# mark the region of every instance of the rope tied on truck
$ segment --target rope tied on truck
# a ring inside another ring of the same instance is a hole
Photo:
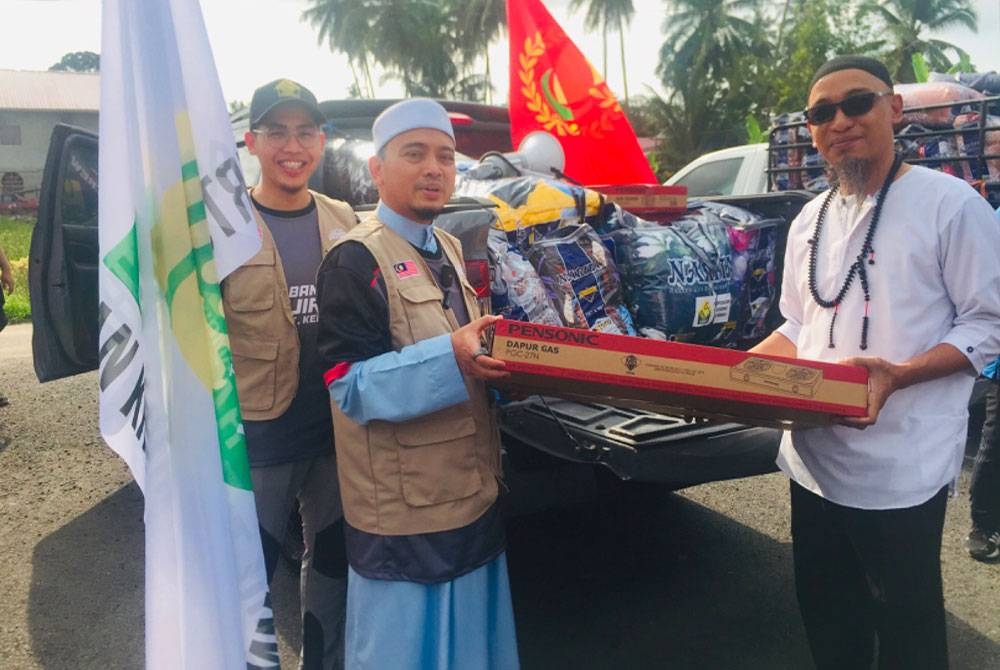
[[[878,194],[874,211],[868,227],[862,247],[854,262],[849,268],[841,288],[832,300],[827,300],[821,297],[818,290],[816,277],[820,237],[830,204],[840,185],[830,189],[822,204],[816,220],[813,235],[808,241],[810,246],[808,274],[808,285],[811,296],[818,305],[827,309],[833,309],[829,330],[829,348],[834,348],[834,329],[840,305],[857,275],[862,288],[865,306],[862,320],[860,349],[867,350],[869,322],[870,291],[865,260],[869,266],[875,264],[875,254],[872,243],[881,215],[883,204],[888,191],[903,162],[903,155],[896,154],[891,168]]]

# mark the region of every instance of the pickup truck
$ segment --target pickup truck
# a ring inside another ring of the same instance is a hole
[[[672,490],[707,482],[772,472],[780,434],[779,430],[658,414],[649,411],[535,396],[501,406],[500,423],[507,462],[512,474],[512,497],[543,498],[547,486],[518,486],[516,482],[556,470],[574,472],[563,481],[562,488],[585,488],[624,481],[652,483]],[[97,138],[92,132],[60,125],[53,131],[42,185],[38,220],[31,243],[29,277],[33,319],[33,354],[37,377],[42,382],[94,369],[98,366]],[[377,197],[367,175],[371,121],[390,101],[327,101],[320,105],[328,119],[328,141],[321,167],[312,177],[310,187],[363,209]],[[459,152],[473,159],[488,151],[509,151],[509,119],[504,108],[477,104],[444,102],[455,127]],[[747,209],[766,218],[789,222],[814,194],[807,191],[793,190],[778,192],[720,196],[712,199]],[[471,281],[488,296],[489,278],[486,228],[455,231],[462,240]],[[240,154],[247,183],[257,180],[256,162],[244,151]],[[248,119],[240,115],[233,117],[234,139],[240,145]],[[775,298],[765,321],[772,328],[781,323]],[[778,277],[784,249],[784,235],[779,235],[776,252]],[[530,510],[543,503],[515,500],[511,507]],[[766,181],[769,172],[766,159],[758,171]]]
[[[556,490],[555,503],[578,497],[581,491],[617,490],[621,481],[650,482],[671,489],[774,471],[779,430],[662,415],[648,411],[534,396],[501,407],[500,423],[512,490],[511,509],[527,511],[551,504]],[[90,131],[60,125],[53,130],[41,191],[39,213],[30,249],[29,282],[33,323],[33,353],[36,375],[43,382],[98,368],[98,332],[97,137]],[[392,101],[352,100],[320,103],[328,119],[328,142],[321,167],[313,174],[310,187],[362,208],[376,197],[367,175],[366,160],[369,153],[371,120]],[[488,151],[510,151],[507,111],[501,107],[445,102],[455,127],[459,152],[473,159]],[[788,192],[726,201],[788,220],[810,198],[810,194]],[[488,256],[485,229],[460,231],[471,280],[488,295],[489,269],[484,270]],[[256,161],[240,150],[247,183],[256,181]],[[240,143],[248,122],[244,116],[233,117],[234,138]]]
[[[747,195],[768,192],[768,143],[756,143],[726,148],[705,154],[695,159],[681,168],[666,181],[665,185],[680,185],[687,187],[689,197],[714,198],[720,196]]]

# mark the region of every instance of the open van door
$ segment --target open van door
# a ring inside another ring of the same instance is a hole
[[[98,137],[92,132],[58,123],[52,132],[39,199],[38,219],[33,232],[30,246],[29,287],[33,327],[32,347],[35,371],[39,381],[45,382],[98,368]]]

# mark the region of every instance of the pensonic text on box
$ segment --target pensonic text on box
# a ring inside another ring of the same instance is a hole
[[[767,426],[790,427],[830,424],[837,416],[865,416],[867,403],[867,370],[861,367],[754,354],[742,351],[514,321],[497,321],[492,335],[491,356],[505,362],[511,377],[496,385],[514,390],[631,407],[640,407],[677,414],[699,416]]]

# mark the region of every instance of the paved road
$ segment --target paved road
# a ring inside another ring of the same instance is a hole
[[[791,585],[786,481],[779,474],[702,486],[675,494],[639,489],[614,500],[528,514],[511,520],[509,559],[523,668],[529,669],[601,669],[664,668],[807,669],[811,667]],[[96,424],[96,379],[94,373],[44,385],[35,383],[30,364],[30,326],[13,326],[0,333],[0,389],[13,403],[0,411],[0,589],[0,667],[16,669],[137,668],[142,667],[142,498],[121,462],[99,441]],[[943,554],[952,667],[959,670],[1000,668],[1000,565],[982,565],[967,558],[962,545],[968,516],[966,473],[948,511]],[[273,587],[285,667],[294,667],[296,588],[294,572],[283,564]],[[544,485],[548,491],[577,492],[587,484],[571,472]]]

